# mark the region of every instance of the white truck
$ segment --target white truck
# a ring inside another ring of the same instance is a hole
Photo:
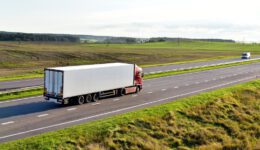
[[[241,59],[250,59],[251,57],[251,53],[249,52],[245,52],[243,53],[242,54]]]
[[[58,103],[63,104],[73,103],[82,104],[99,100],[99,99],[111,96],[121,96],[125,94],[134,93],[139,92],[142,88],[143,81],[142,79],[143,75],[142,68],[141,68],[134,64],[118,63],[111,63],[107,64],[86,65],[76,66],[61,67],[51,68],[46,68],[44,71],[44,96],[46,100]]]

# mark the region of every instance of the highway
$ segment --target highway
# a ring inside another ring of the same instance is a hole
[[[195,62],[191,63],[177,64],[164,66],[152,67],[144,68],[144,72],[145,74],[162,72],[167,71],[181,69],[190,69],[190,68],[206,66],[211,65],[215,65],[223,63],[232,62],[241,60],[240,58],[237,58],[233,59],[227,59],[217,60],[202,62]],[[0,82],[0,92],[3,91],[14,89],[22,88],[27,87],[31,87],[36,86],[43,85],[43,79],[41,78],[36,78],[34,79],[30,79],[18,80],[12,81]],[[253,58],[260,58],[260,56],[257,56]]]
[[[260,63],[250,64],[226,68],[190,73],[152,79],[144,81],[144,89],[139,94],[129,95],[101,100],[97,102],[83,105],[78,105],[62,107],[62,106],[52,103],[48,103],[44,101],[43,97],[39,96],[36,97],[3,102],[0,103],[0,142],[4,142],[31,136],[40,134],[45,132],[52,131],[63,128],[82,123],[104,118],[118,114],[120,114],[172,101],[184,97],[236,84],[259,78],[260,76]]]

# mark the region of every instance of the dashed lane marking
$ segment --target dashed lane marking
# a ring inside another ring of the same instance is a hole
[[[8,121],[10,122],[1,123],[1,125],[6,125],[14,123],[14,121]]]
[[[36,116],[40,118],[41,117],[45,117],[49,115],[50,114],[43,114]]]
[[[102,104],[100,103],[96,103],[92,104],[93,106]]]
[[[72,111],[78,109],[76,108],[71,108],[67,109],[67,111]]]

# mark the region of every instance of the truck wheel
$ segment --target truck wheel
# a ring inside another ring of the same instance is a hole
[[[125,89],[119,89],[118,91],[118,95],[121,96],[125,95]]]
[[[92,99],[92,97],[89,93],[88,96],[87,94],[85,99],[86,103],[90,103]]]
[[[140,91],[140,87],[138,85],[136,88],[136,93],[139,93]]]
[[[81,105],[84,104],[85,101],[84,96],[79,96],[77,102],[77,104]]]
[[[94,95],[93,93],[92,100],[94,102],[95,102],[99,100],[99,96],[96,92]]]

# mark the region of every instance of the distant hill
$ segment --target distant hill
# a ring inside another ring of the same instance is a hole
[[[0,34],[0,41],[36,41],[53,42],[79,42],[80,40],[80,38],[78,36],[65,34],[47,34],[29,33],[11,32],[7,32],[1,31]]]
[[[235,43],[235,41],[230,39],[199,39],[183,38],[175,38],[161,37],[157,37],[155,38],[150,38],[148,42],[161,42],[168,41],[172,42],[185,41],[202,41],[217,42],[228,42]]]
[[[128,44],[135,43],[156,42],[160,42],[169,41],[173,42],[184,41],[202,41],[221,42],[230,42],[234,43],[235,41],[234,40],[224,39],[199,39],[179,38],[158,37],[152,38],[143,38],[123,37],[104,36],[84,35],[63,34],[33,33],[32,33],[10,32],[0,31],[0,41],[33,41],[54,42],[72,42],[93,43],[106,43],[110,44],[117,43],[130,43]]]

